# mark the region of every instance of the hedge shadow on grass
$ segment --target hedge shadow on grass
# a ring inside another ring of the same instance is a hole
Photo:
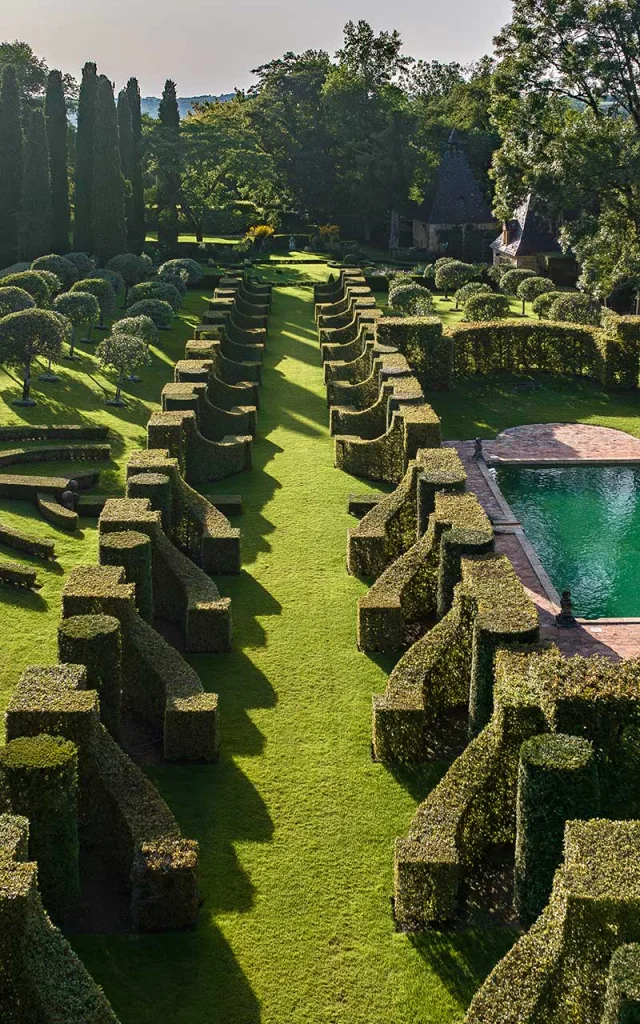
[[[411,945],[425,962],[428,968],[434,971],[452,997],[457,1000],[463,1009],[467,1008],[472,998],[489,973],[508,951],[517,937],[511,930],[504,928],[468,929],[459,933],[442,933],[435,930],[407,936]]]
[[[148,993],[154,993],[154,1005],[162,1009],[162,1021],[205,1021],[209,1024],[227,1024],[234,1019],[246,1024],[261,1024],[261,1007],[244,973],[224,935],[205,915],[201,915],[201,922],[195,931],[178,935],[147,936],[144,943],[135,944],[126,936],[75,937],[73,943],[95,980],[104,988],[116,1012],[124,1022],[146,1018],[149,1012]]]

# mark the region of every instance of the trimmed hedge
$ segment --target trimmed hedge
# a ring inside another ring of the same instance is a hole
[[[153,508],[162,512],[164,530],[176,546],[206,572],[213,575],[235,574],[241,571],[241,531],[230,526],[227,518],[206,498],[188,485],[181,476],[177,460],[168,457],[164,450],[151,449],[137,452],[130,458],[127,468],[127,497],[148,497]],[[149,479],[159,475],[170,479],[171,512],[167,511],[164,486],[149,485]]]
[[[443,334],[442,321],[436,317],[384,317],[376,322],[376,339],[381,344],[395,347],[405,355],[413,371],[421,377],[425,386],[431,390],[446,390],[451,386],[453,362],[453,348],[451,338]]]
[[[78,754],[75,744],[57,736],[42,734],[15,738],[0,748],[0,798],[5,809],[29,819],[29,857],[38,862],[38,880],[44,903],[54,920],[61,920],[80,895],[77,793],[78,785]]]
[[[173,815],[152,784],[121,749],[99,721],[96,691],[86,690],[86,670],[81,665],[58,665],[43,667],[30,667],[24,672],[12,697],[7,712],[7,738],[37,735],[44,731],[72,741],[78,747],[79,763],[81,846],[106,848],[130,889],[131,925],[136,930],[154,930],[193,926],[198,914],[197,844],[183,839]],[[154,857],[156,850],[165,863],[165,875],[141,876],[140,864]],[[190,884],[188,890],[183,881],[186,870]]]
[[[597,767],[592,745],[581,737],[559,734],[543,734],[526,741],[521,747],[518,781],[516,828],[514,905],[522,926],[528,927],[540,916],[550,896],[554,875],[562,860],[565,823],[571,819],[584,819],[596,817],[599,810],[599,791]]]
[[[516,829],[516,790],[520,747],[525,740],[548,731],[576,735],[591,742],[597,758],[602,808],[612,817],[638,816],[639,768],[637,754],[637,724],[640,714],[640,663],[631,660],[616,663],[600,657],[565,659],[554,647],[498,650],[495,660],[494,710],[490,722],[468,747],[416,813],[407,839],[398,841],[396,852],[396,918],[404,924],[420,927],[430,920],[443,920],[453,912],[461,879],[483,856],[489,847],[514,842]]]
[[[87,673],[87,687],[97,692],[100,703],[100,719],[115,739],[120,736],[122,695],[122,639],[119,621],[115,616],[99,614],[87,614],[62,619],[58,629],[58,656],[62,663],[85,665]]]
[[[622,945],[614,952],[610,962],[604,1010],[601,1024],[640,1024],[640,943]]]
[[[611,1003],[607,1006],[607,976],[618,948],[629,943],[637,943],[640,937],[640,821],[571,821],[566,826],[564,863],[555,876],[551,899],[543,914],[495,968],[474,998],[464,1024],[565,1024],[569,1021],[595,1022],[612,1021],[633,1021],[633,1016],[611,1017]],[[631,981],[629,960],[622,977]]]
[[[210,401],[208,394],[208,385],[204,383],[175,383],[165,385],[161,395],[162,411],[191,410],[195,412],[199,431],[207,440],[220,441],[226,436],[233,435],[240,436],[255,435],[257,430],[257,413],[255,408],[235,407],[231,410],[220,408]]]
[[[358,602],[357,625],[358,647],[365,651],[394,651],[403,649],[406,625],[415,621],[424,621],[437,614],[442,618],[450,608],[455,585],[460,581],[462,555],[493,551],[493,531],[489,520],[473,494],[436,492],[434,509],[427,532],[389,567]]]
[[[83,440],[96,442],[103,441],[107,438],[110,429],[106,426],[76,425],[25,425],[0,426],[0,441],[48,440],[71,440],[78,441]]]
[[[356,364],[325,363],[325,378],[327,382],[328,407],[335,405],[349,406],[357,410],[363,410],[371,406],[377,399],[383,379],[392,377],[397,378],[411,376],[411,370],[405,358],[401,353],[394,351],[382,350],[375,346],[366,360],[372,364],[367,375],[367,367],[364,363],[360,365],[360,379],[352,383],[347,379],[339,379],[346,375],[340,372],[342,366],[351,367]],[[335,367],[338,379],[334,379],[329,371]],[[371,348],[372,342],[366,342],[366,352]]]
[[[56,558],[54,541],[26,534],[12,527],[0,523],[0,543],[15,550],[31,555],[49,560]]]
[[[109,460],[111,453],[111,446],[107,444],[76,445],[54,446],[10,449],[0,452],[0,467],[16,464],[28,464],[44,462],[96,460]]]
[[[69,532],[75,532],[78,525],[78,512],[67,508],[44,492],[38,492],[36,496],[36,503],[38,510],[46,520],[59,528]]]
[[[218,702],[216,694],[204,693],[198,675],[175,649],[135,612],[133,586],[123,583],[124,573],[119,566],[78,567],[72,571],[63,592],[63,616],[112,614],[121,624],[123,648],[123,707],[147,721],[163,735],[163,755],[166,760],[214,761],[218,754]]]
[[[346,435],[355,436],[365,440],[374,440],[386,433],[392,409],[400,402],[408,404],[424,404],[424,396],[420,385],[416,377],[408,376],[397,379],[392,378],[382,381],[377,399],[368,409],[360,410],[339,406],[332,406],[330,410],[330,434],[335,435]]]
[[[484,374],[502,370],[517,372],[527,372],[533,369],[557,374],[588,375],[602,380],[603,368],[603,356],[598,332],[591,327],[538,321],[505,320],[480,324],[458,324],[445,327],[445,333],[453,343],[454,374],[458,376],[476,373]]]
[[[26,862],[29,824],[26,818],[1,815],[0,820],[0,964],[0,1002],[3,1024],[24,1024],[29,1021],[75,1024],[119,1024],[101,989],[92,980],[78,957],[44,911],[37,888],[37,868],[34,862]]]
[[[0,563],[0,583],[8,584],[33,589],[38,585],[37,576],[35,571],[17,562],[2,560]]]
[[[101,565],[118,565],[124,569],[126,582],[135,585],[135,601],[137,609],[142,618],[149,622],[153,619],[152,551],[151,539],[145,534],[130,529],[108,534],[99,538],[99,561]]]
[[[152,510],[148,499],[111,499],[106,503],[99,520],[100,535],[131,530],[149,535],[152,544],[153,590],[154,616],[180,625],[184,635],[186,650],[192,652],[216,652],[229,650],[231,642],[231,622],[230,599],[221,597],[213,581],[174,546],[162,531],[160,513]]]
[[[630,388],[637,388],[640,371],[640,316],[619,316],[610,313],[604,318],[601,339],[605,368],[605,385],[617,384]]]
[[[463,491],[466,483],[466,474],[456,451],[448,448],[420,449],[415,459],[410,462],[403,480],[391,494],[381,496],[373,508],[364,515],[357,527],[348,530],[347,547],[347,567],[351,574],[367,579],[377,579],[391,563],[409,549],[424,532],[434,507],[436,490]]]
[[[166,449],[172,457],[177,459],[181,472],[189,483],[198,484],[222,479],[247,469],[251,468],[251,448],[252,438],[248,436],[228,436],[219,442],[208,441],[198,430],[195,412],[190,411],[154,412],[147,423],[147,442],[150,449]]]
[[[204,379],[212,378],[211,387],[218,379],[226,389],[230,386],[242,387],[245,396],[235,392],[230,393],[239,397],[233,400],[235,404],[259,406],[260,365],[238,363],[223,356],[220,339],[194,340],[188,341],[185,347],[185,360],[176,365],[175,376],[177,381],[188,379],[178,374],[178,365],[184,370],[183,362],[197,362],[201,364],[199,368],[193,367],[191,373],[199,373],[198,380],[203,378],[202,362],[209,362],[213,365],[207,369]],[[215,402],[227,409],[228,405],[216,396]]]
[[[562,292],[556,297],[549,310],[549,319],[553,321],[577,323],[599,327],[603,308],[599,302],[591,296],[581,293]]]
[[[428,403],[414,406],[399,402],[399,408],[392,412],[390,425],[385,434],[374,440],[367,441],[347,436],[335,438],[335,466],[355,476],[398,484],[402,478],[411,459],[415,458],[419,448],[439,448],[441,443],[440,419]]]

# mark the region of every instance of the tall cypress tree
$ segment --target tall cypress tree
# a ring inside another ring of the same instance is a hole
[[[45,111],[48,147],[51,196],[51,234],[50,249],[56,253],[66,253],[69,247],[70,213],[67,162],[67,137],[68,131],[65,100],[61,72],[53,69],[48,75],[45,102]]]
[[[96,110],[97,84],[97,71],[95,63],[87,62],[83,69],[79,97],[76,142],[76,162],[74,216],[74,247],[76,251],[93,252],[93,243],[91,232],[91,210],[93,159],[93,145]]]
[[[100,264],[103,265],[114,256],[127,250],[125,219],[124,186],[120,157],[117,115],[112,86],[108,78],[101,74],[97,81],[97,96],[93,153],[91,208],[91,230],[94,252]]]
[[[117,111],[121,168],[123,176],[126,181],[125,188],[125,209],[127,225],[131,217],[132,183],[134,159],[131,114],[127,92],[124,88],[119,92],[117,102]]]
[[[136,78],[130,78],[127,84],[126,90],[130,108],[132,137],[133,169],[131,182],[132,186],[132,193],[130,207],[130,214],[127,221],[127,231],[130,248],[135,252],[141,253],[145,240],[145,220],[144,197],[142,173],[142,148],[141,105],[139,85]]]
[[[158,241],[169,250],[175,251],[178,239],[178,223],[177,204],[180,186],[179,155],[179,132],[180,118],[177,100],[175,83],[171,80],[166,80],[159,108],[160,134],[160,145],[158,153],[158,186],[157,190],[158,210]]]
[[[51,201],[49,161],[45,118],[41,110],[32,110],[25,120],[24,153],[24,163],[21,212],[19,222],[19,241],[18,250],[21,258],[31,261],[49,252],[51,233]]]
[[[8,265],[16,260],[18,247],[18,220],[21,204],[22,178],[22,155],[23,141],[22,136],[20,95],[15,68],[9,65],[3,69],[0,87],[0,266]]]

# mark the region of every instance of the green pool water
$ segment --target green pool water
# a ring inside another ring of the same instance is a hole
[[[584,618],[640,616],[640,467],[611,467],[522,468],[503,467],[496,470],[497,481],[507,501],[520,522],[557,590],[571,589],[575,613]]]

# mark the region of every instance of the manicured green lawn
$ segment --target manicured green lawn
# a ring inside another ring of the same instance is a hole
[[[640,437],[640,408],[637,392],[612,389],[606,392],[596,381],[556,377],[544,374],[532,374],[525,378],[504,372],[487,377],[460,378],[449,392],[427,392],[427,398],[442,419],[443,436],[448,439],[491,438],[508,427],[529,423],[558,422],[580,422],[615,428]],[[527,379],[540,386],[532,390],[523,390],[519,387]]]
[[[149,772],[174,811],[185,834],[200,840],[204,907],[195,932],[155,936],[81,936],[72,940],[125,1024],[411,1024],[453,1024],[460,1021],[473,992],[513,940],[511,933],[498,929],[406,936],[394,932],[390,903],[394,839],[406,831],[415,807],[443,772],[438,764],[395,776],[370,759],[371,694],[383,690],[390,665],[359,654],[355,642],[355,603],[364,588],[344,568],[348,494],[364,485],[335,470],[309,289],[298,282],[328,275],[324,266],[288,267],[274,279],[294,282],[276,291],[266,361],[253,469],[204,491],[243,494],[243,573],[217,581],[233,602],[234,650],[229,654],[191,658],[207,687],[220,695],[223,757],[217,766],[159,766]],[[126,452],[144,442],[144,425],[205,301],[192,292],[174,330],[166,333],[142,384],[129,387],[127,410],[107,410],[99,389],[77,369],[64,368],[65,384],[50,387],[39,408],[28,411],[29,422],[106,421],[116,433],[115,460],[108,484],[117,489]],[[515,393],[510,383],[471,382],[431,399],[444,419],[446,436],[475,436],[481,420],[488,434],[530,415],[536,418],[583,418],[594,402],[603,404],[605,417],[631,415],[631,399],[608,398],[589,384],[555,381],[543,392]],[[45,586],[38,596],[2,589],[5,660],[0,677],[3,703],[25,664],[54,661],[60,592],[64,579],[59,568],[44,568]],[[0,516],[58,538],[62,568],[96,559],[95,522],[83,528],[83,537],[68,537],[42,522],[30,506],[3,501]],[[20,422],[24,412],[0,406],[0,422]],[[0,381],[5,404],[18,391]]]

